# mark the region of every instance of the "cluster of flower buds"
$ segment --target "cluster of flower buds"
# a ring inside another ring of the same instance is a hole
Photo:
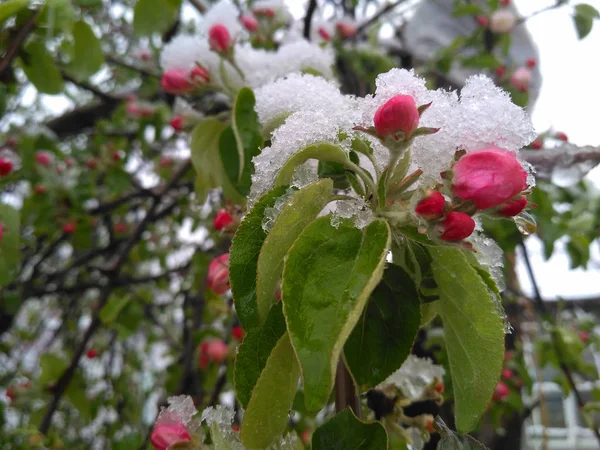
[[[197,65],[190,70],[180,69],[171,69],[164,72],[161,78],[161,87],[165,92],[176,95],[182,95],[187,94],[210,83],[210,74],[205,68],[200,65]]]
[[[199,365],[200,369],[205,370],[211,362],[220,365],[226,358],[230,350],[223,340],[219,339],[212,339],[202,342],[199,346]]]
[[[570,141],[567,134],[561,131],[551,133],[545,133],[541,134],[533,141],[529,144],[528,149],[539,150],[543,149],[546,139],[553,139],[557,141],[566,142]]]
[[[219,295],[226,293],[230,289],[229,272],[229,252],[213,259],[209,265],[207,279],[207,286]]]

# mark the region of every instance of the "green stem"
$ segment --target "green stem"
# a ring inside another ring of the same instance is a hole
[[[370,190],[374,200],[376,205],[378,196],[377,192],[377,188],[373,180],[369,176],[364,169],[350,161],[345,161],[344,165],[356,173],[363,181],[366,187]]]

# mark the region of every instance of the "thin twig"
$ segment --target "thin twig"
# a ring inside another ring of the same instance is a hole
[[[370,18],[359,26],[357,28],[357,35],[358,35],[365,31],[369,27],[373,24],[377,22],[381,17],[395,8],[407,0],[398,0],[394,2],[387,5],[380,10],[376,13]]]
[[[317,7],[317,0],[310,0],[306,13],[304,20],[304,24],[303,33],[305,39],[310,40],[311,25],[314,13]]]
[[[160,74],[151,70],[135,65],[129,63],[121,59],[111,55],[106,55],[106,60],[111,63],[128,69],[139,73],[148,77],[160,78]]]
[[[104,101],[113,102],[117,101],[120,99],[100,90],[94,86],[88,83],[76,79],[64,71],[61,72],[63,78],[68,81],[77,86],[92,93],[96,96]]]
[[[4,71],[8,69],[14,59],[17,55],[23,43],[36,26],[36,21],[40,13],[38,9],[31,17],[20,29],[15,38],[9,45],[4,55],[0,61],[0,77]]]

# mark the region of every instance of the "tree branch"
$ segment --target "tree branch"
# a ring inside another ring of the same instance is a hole
[[[310,0],[306,13],[304,21],[303,35],[305,39],[310,40],[310,36],[312,19],[317,7],[317,0]]]
[[[370,18],[357,27],[357,35],[362,33],[369,27],[373,24],[377,22],[381,17],[395,8],[407,0],[397,0],[397,1],[389,4],[384,7],[376,13]]]
[[[0,79],[2,78],[4,73],[10,66],[12,62],[17,55],[23,43],[36,26],[36,22],[41,10],[37,10],[19,30],[15,38],[9,45],[4,55],[0,61]]]

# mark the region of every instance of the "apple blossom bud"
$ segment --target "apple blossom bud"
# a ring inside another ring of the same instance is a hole
[[[41,165],[46,167],[50,165],[52,160],[50,153],[43,151],[38,151],[35,155],[35,159],[37,163]]]
[[[498,382],[492,397],[493,400],[496,401],[502,400],[508,396],[510,392],[508,386],[502,382]]]
[[[16,395],[14,390],[12,387],[8,387],[6,390],[5,394],[6,396],[10,401],[10,403],[14,402]]]
[[[93,170],[94,169],[97,167],[97,160],[96,160],[92,158],[86,161],[85,164],[88,168]]]
[[[445,386],[443,382],[439,381],[435,384],[434,389],[434,390],[440,394],[444,392]]]
[[[159,163],[160,167],[165,168],[169,168],[173,163],[173,159],[169,157],[162,157],[161,159],[160,157]]]
[[[2,242],[4,231],[4,226],[1,222],[0,225],[0,245]]]
[[[171,118],[170,124],[172,128],[176,131],[183,131],[184,121],[182,116],[177,116],[172,119]]]
[[[215,230],[219,231],[225,228],[234,221],[232,217],[226,209],[222,209],[218,211],[213,223],[213,226]]]
[[[188,71],[181,69],[170,69],[163,73],[161,80],[161,86],[164,91],[171,94],[184,94],[192,91],[195,87],[188,75]]]
[[[508,6],[510,4],[510,0],[500,0],[500,5],[504,7]]]
[[[208,32],[210,48],[217,53],[227,53],[232,45],[232,42],[230,34],[228,30],[225,26],[220,24],[216,24],[211,27]]]
[[[590,338],[590,334],[588,332],[584,331],[579,331],[578,334],[579,339],[583,342],[586,343],[588,342]]]
[[[117,233],[123,233],[127,231],[128,229],[127,224],[123,223],[118,223],[114,225],[114,231]]]
[[[502,66],[495,68],[495,72],[498,77],[503,77],[505,75],[506,69]]]
[[[516,25],[516,18],[514,14],[510,10],[506,9],[501,9],[496,11],[491,15],[489,23],[489,28],[492,32],[497,33],[510,33]]]
[[[192,440],[191,439],[191,435],[182,423],[176,423],[174,424],[156,424],[151,434],[150,441],[156,450],[166,450],[178,443]]]
[[[266,7],[262,7],[260,8],[253,8],[252,11],[253,12],[255,16],[261,17],[274,18],[275,16],[275,11],[271,8]]]
[[[66,234],[70,234],[74,232],[76,228],[76,223],[73,221],[69,221],[71,222],[68,222],[62,226],[62,231]]]
[[[517,89],[522,92],[527,92],[531,83],[533,76],[532,71],[525,67],[518,67],[513,73],[511,77],[511,84]]]
[[[112,153],[112,157],[113,161],[117,162],[121,160],[122,158],[121,152],[119,151],[115,151]]]
[[[562,141],[567,142],[568,142],[568,136],[563,132],[558,132],[555,134],[555,138]]]
[[[13,169],[13,163],[10,161],[4,158],[0,158],[0,176],[5,176],[11,173]]]
[[[95,359],[98,355],[98,351],[92,348],[87,351],[86,355],[88,359]]]
[[[464,239],[471,235],[475,228],[475,221],[468,215],[461,212],[449,212],[441,224],[442,232],[441,239],[448,241],[456,241]]]
[[[526,67],[531,69],[533,68],[537,65],[537,61],[533,58],[528,58],[526,61]]]
[[[475,19],[478,25],[479,25],[482,27],[487,27],[489,23],[489,20],[487,16],[483,15],[478,15]]]
[[[190,72],[190,78],[193,83],[198,86],[202,86],[208,84],[210,81],[210,75],[207,69],[197,64]]]
[[[426,193],[426,197],[418,203],[415,209],[415,213],[429,220],[437,218],[442,216],[444,212],[445,206],[445,200],[443,196],[439,191],[430,190]]]
[[[537,150],[541,149],[543,146],[543,141],[541,138],[537,138],[530,144],[531,148]]]
[[[374,124],[377,134],[382,138],[401,132],[408,138],[417,129],[419,122],[419,112],[412,96],[406,95],[397,95],[379,107],[374,116]]]
[[[336,26],[336,30],[339,36],[344,39],[348,39],[353,37],[356,35],[357,31],[356,25],[351,21],[345,20],[337,23]]]
[[[34,188],[34,192],[39,195],[43,194],[47,191],[46,190],[45,186],[41,185],[36,185]]]
[[[207,285],[218,295],[224,294],[230,288],[229,275],[229,252],[213,259],[209,265],[207,279]]]
[[[434,424],[434,420],[433,416],[429,415],[426,415],[425,420],[425,428],[429,433],[433,433],[435,431]]]
[[[217,364],[221,364],[226,358],[229,352],[228,347],[223,340],[219,339],[213,339],[206,342],[207,346],[206,344],[203,348],[204,353],[206,354],[209,360]]]
[[[473,201],[478,209],[486,209],[498,206],[506,202],[527,188],[527,173],[518,160],[515,153],[499,148],[488,148],[467,153],[456,163],[453,169],[452,189],[455,195],[464,201]]]
[[[236,340],[241,341],[243,340],[244,334],[242,327],[238,326],[236,326],[232,328],[232,335]]]
[[[514,377],[514,373],[512,370],[508,369],[503,369],[502,372],[502,378],[509,380],[513,378]]]
[[[324,41],[328,41],[331,40],[331,34],[322,26],[317,29],[319,35]]]
[[[257,19],[253,16],[249,14],[244,14],[240,17],[240,21],[246,30],[251,33],[257,30],[259,26]]]
[[[513,217],[517,215],[525,209],[528,203],[528,202],[525,196],[522,196],[508,202],[501,206],[498,212],[499,215],[505,217]]]

